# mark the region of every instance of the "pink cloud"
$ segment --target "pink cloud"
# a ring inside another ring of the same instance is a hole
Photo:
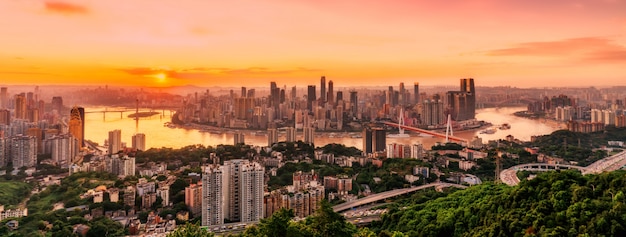
[[[585,61],[626,62],[626,47],[606,38],[598,37],[588,37],[584,38],[575,38],[556,41],[533,42],[519,43],[515,47],[498,49],[487,51],[485,55],[494,56],[551,56],[555,57],[564,56],[572,56],[581,60]]]
[[[45,9],[50,12],[54,13],[65,14],[69,15],[72,14],[86,14],[90,11],[86,7],[76,4],[58,1],[46,1],[45,4]]]

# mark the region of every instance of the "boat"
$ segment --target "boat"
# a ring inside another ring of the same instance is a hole
[[[484,130],[479,133],[481,134],[493,134],[497,131],[495,130],[497,129],[491,128]]]
[[[506,123],[502,124],[499,128],[501,130],[506,130],[511,128],[510,124]]]

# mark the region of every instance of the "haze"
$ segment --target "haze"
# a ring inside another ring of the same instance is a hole
[[[316,84],[321,75],[345,85],[376,85],[418,81],[423,85],[447,84],[465,76],[480,79],[481,85],[546,86],[605,86],[626,84],[626,1],[616,0],[592,1],[500,1],[496,0],[440,1],[397,0],[391,1],[360,0],[355,1],[307,0],[295,1],[277,0],[255,1],[244,0],[224,1],[153,1],[149,0],[119,1],[0,1],[0,84],[99,84],[160,87],[182,85],[215,86],[267,86],[271,80],[280,84]]]

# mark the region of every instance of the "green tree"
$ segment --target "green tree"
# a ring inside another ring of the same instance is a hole
[[[316,230],[317,234],[322,237],[339,236],[339,237],[343,236],[347,237],[352,236],[352,234],[356,233],[356,227],[352,224],[347,222],[344,216],[338,213],[334,212],[329,202],[324,199],[320,203],[320,208],[311,217],[307,218],[307,224],[309,224],[312,229]]]
[[[203,228],[195,224],[187,223],[187,224],[180,226],[176,229],[168,234],[167,237],[212,237],[215,235],[214,234]]]

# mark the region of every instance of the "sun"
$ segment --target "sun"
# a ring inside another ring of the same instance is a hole
[[[154,75],[154,79],[155,77],[159,83],[165,83],[167,78],[167,75],[164,73],[159,73]]]

